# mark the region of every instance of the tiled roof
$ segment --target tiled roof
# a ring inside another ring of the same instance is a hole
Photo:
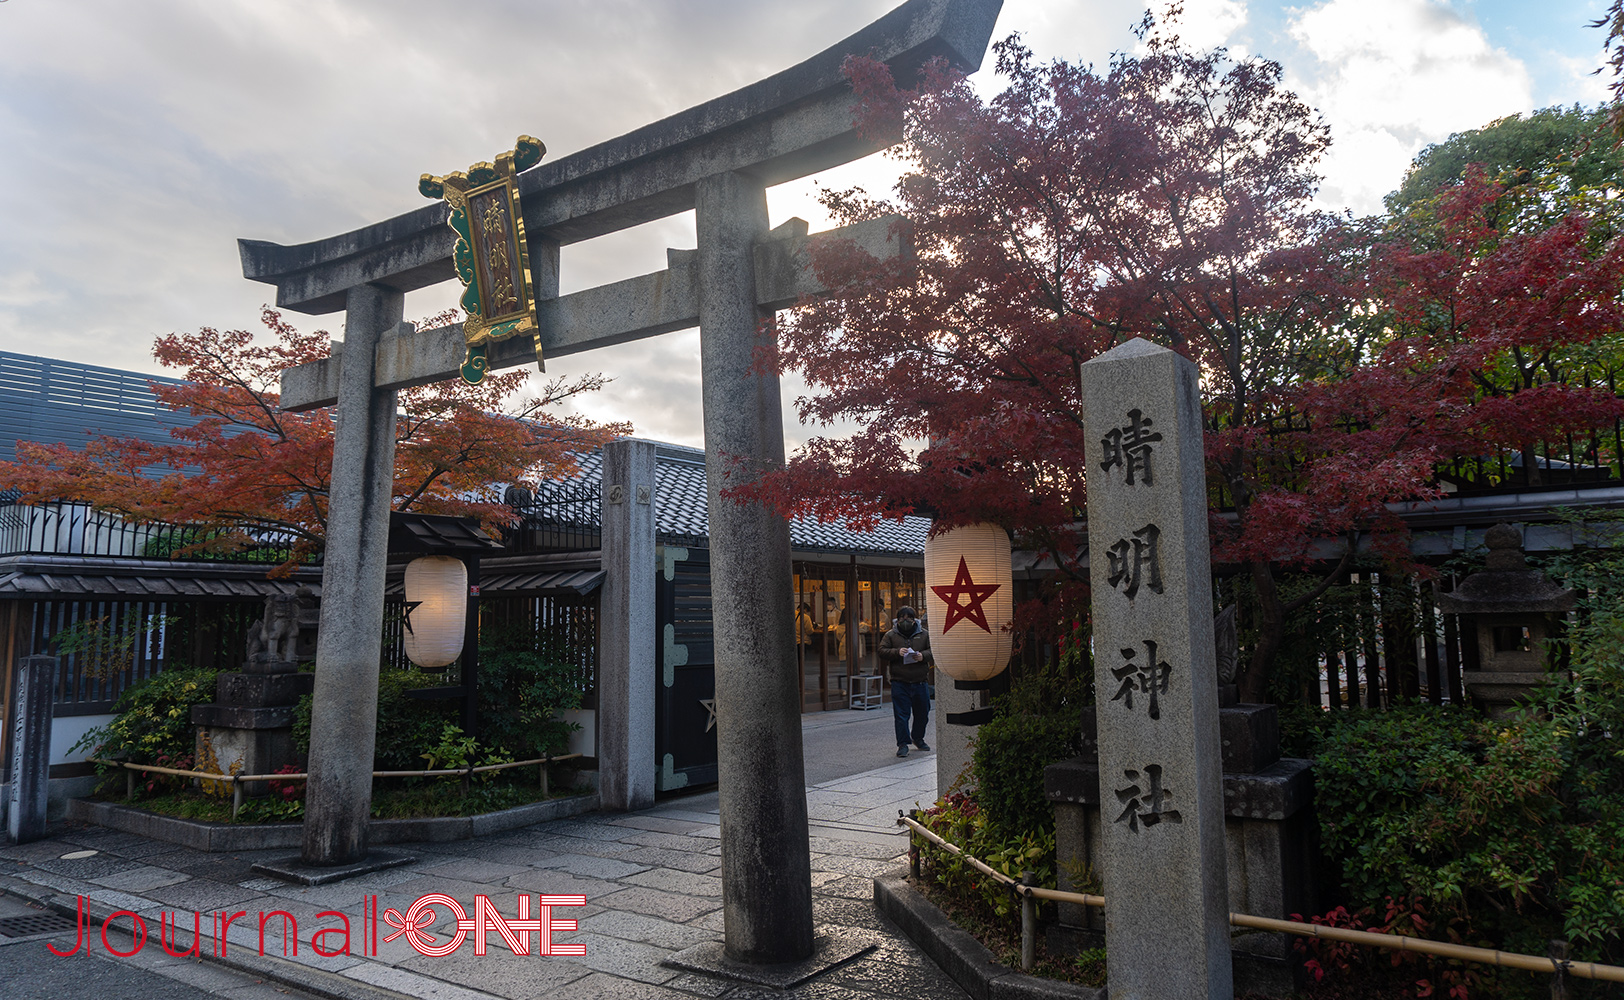
[[[662,443],[657,448],[656,475],[656,520],[659,537],[672,539],[708,537],[707,498],[703,450]],[[791,545],[797,551],[829,551],[921,556],[931,520],[909,516],[900,522],[884,521],[872,532],[851,531],[841,523],[823,523],[799,517],[791,522]],[[602,451],[595,451],[579,458],[580,474],[543,490],[537,501],[545,502],[548,495],[570,495],[582,489],[597,490],[602,478]]]

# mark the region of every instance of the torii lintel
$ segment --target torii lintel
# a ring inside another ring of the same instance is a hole
[[[909,0],[871,24],[798,65],[723,96],[555,161],[541,163],[519,177],[533,265],[539,268],[562,246],[693,209],[695,184],[705,177],[735,171],[769,186],[812,174],[877,151],[886,144],[858,136],[852,121],[850,89],[840,70],[849,55],[870,55],[887,63],[902,83],[913,79],[928,60],[941,56],[968,73],[980,67],[1003,0]],[[310,315],[343,310],[348,289],[367,283],[405,292],[453,278],[447,206],[437,203],[343,235],[291,246],[253,240],[238,240],[245,278],[278,285],[277,305]]]
[[[699,325],[699,294],[693,250],[669,250],[667,269],[539,302],[537,340],[547,357],[558,357]],[[875,258],[885,259],[909,252],[900,218],[886,217],[809,236],[806,222],[791,218],[753,248],[757,305],[764,309],[786,308],[801,298],[826,292],[809,264],[815,245],[828,240],[847,241]],[[375,350],[374,386],[381,389],[400,389],[455,378],[467,352],[461,323],[424,330],[404,328],[395,335],[381,338]],[[336,403],[343,355],[337,344],[333,356],[283,371],[280,406],[287,411],[301,411]],[[487,357],[489,370],[532,364],[537,354],[529,336],[493,342]]]

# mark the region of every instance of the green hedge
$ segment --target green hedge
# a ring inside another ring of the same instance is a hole
[[[1571,941],[1577,957],[1617,964],[1624,956],[1624,759],[1615,734],[1573,724],[1559,703],[1510,722],[1492,721],[1465,709],[1424,706],[1342,713],[1323,735],[1316,774],[1316,801],[1325,852],[1340,869],[1342,886],[1353,906],[1380,912],[1390,899],[1418,901],[1435,914],[1448,914],[1462,930],[1508,950],[1541,954],[1552,937]]]
[[[1044,793],[1043,771],[1046,766],[1075,757],[1082,752],[1080,715],[1074,709],[1058,715],[1013,714],[998,717],[979,727],[973,752],[974,796],[992,833],[1013,836],[1029,833],[1053,833],[1054,812]]]

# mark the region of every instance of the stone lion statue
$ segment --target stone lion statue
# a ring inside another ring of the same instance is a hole
[[[247,654],[251,661],[261,654],[268,660],[276,662],[290,662],[295,660],[300,628],[300,600],[298,594],[277,594],[266,597],[264,617],[249,628]]]

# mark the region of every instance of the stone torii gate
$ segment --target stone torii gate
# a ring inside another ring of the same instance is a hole
[[[813,953],[809,848],[792,613],[788,522],[765,509],[723,499],[721,489],[784,462],[779,379],[751,371],[754,348],[771,342],[771,312],[822,290],[807,266],[810,248],[820,238],[851,239],[877,255],[900,252],[883,221],[810,236],[800,219],[768,231],[765,188],[853,160],[883,147],[856,134],[842,64],[847,55],[873,55],[907,81],[925,61],[940,55],[967,72],[980,67],[1002,0],[909,0],[869,26],[795,67],[643,128],[525,172],[518,178],[543,352],[560,356],[695,326],[700,328],[714,616],[719,622],[764,621],[762,629],[717,629],[715,658],[726,960],[759,965],[806,961]],[[312,315],[345,311],[345,342],[334,356],[284,372],[281,404],[290,411],[337,404],[337,414],[302,862],[338,866],[366,857],[397,390],[456,377],[466,350],[459,325],[418,331],[402,323],[403,293],[455,277],[447,206],[440,202],[352,232],[296,246],[240,240],[244,277],[277,285],[277,306]],[[691,209],[696,210],[697,250],[668,252],[668,269],[565,296],[558,295],[560,247]],[[513,367],[535,359],[528,337],[491,344],[489,368]],[[606,804],[626,809],[652,801],[652,772],[645,788],[604,788]],[[652,683],[628,670],[604,670],[603,685]]]

